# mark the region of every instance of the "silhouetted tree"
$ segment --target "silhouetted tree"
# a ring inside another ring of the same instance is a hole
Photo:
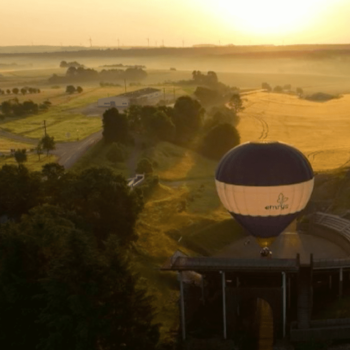
[[[236,114],[243,110],[244,110],[243,103],[243,102],[239,94],[233,94],[230,99],[229,102],[229,104],[231,108],[234,112]]]
[[[46,150],[48,157],[49,151],[56,149],[55,148],[55,144],[54,137],[50,137],[49,135],[45,135],[40,141],[41,146],[43,150]]]
[[[220,124],[211,129],[203,139],[202,148],[202,152],[206,157],[217,160],[221,158],[224,154],[232,148],[236,146],[240,143],[240,137],[238,132],[231,124],[223,123],[225,124]]]
[[[12,91],[14,94],[18,94],[19,93],[19,89],[17,88],[13,88]]]
[[[204,110],[198,101],[195,100],[188,96],[182,96],[176,100],[174,107],[173,123],[175,124],[176,128],[176,135],[178,141],[182,142],[186,142],[193,137],[202,125]]]
[[[17,149],[14,154],[14,156],[18,164],[21,164],[27,161],[27,156],[26,149]]]
[[[68,85],[66,88],[66,93],[73,94],[76,90],[74,86],[72,85]]]
[[[110,142],[119,142],[123,144],[127,143],[129,139],[129,129],[128,122],[127,118],[125,114],[120,114],[116,108],[112,108],[107,110],[103,113],[103,136],[105,141],[109,143]]]
[[[76,90],[78,93],[82,93],[83,92],[83,88],[79,86],[77,86]]]

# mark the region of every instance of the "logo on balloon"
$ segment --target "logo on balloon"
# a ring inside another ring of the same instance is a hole
[[[283,193],[280,193],[277,200],[277,203],[279,203],[279,205],[274,205],[266,206],[265,209],[268,210],[272,209],[276,210],[280,209],[282,210],[284,209],[288,209],[288,204],[284,204],[288,201],[288,197],[285,197]]]

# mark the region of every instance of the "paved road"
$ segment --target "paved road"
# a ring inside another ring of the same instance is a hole
[[[86,152],[88,148],[99,141],[102,137],[102,130],[97,132],[80,141],[75,142],[59,143],[56,144],[56,149],[52,153],[58,157],[58,163],[63,166],[67,169],[71,168],[76,161]]]
[[[39,144],[37,139],[34,139],[11,133],[0,129],[0,137],[5,137],[5,138],[13,140],[19,142],[27,143],[35,145]]]

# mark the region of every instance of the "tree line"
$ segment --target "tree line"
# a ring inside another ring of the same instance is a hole
[[[152,305],[152,299],[142,285],[140,279],[130,269],[129,249],[138,238],[135,231],[136,220],[143,207],[143,199],[137,189],[130,191],[124,177],[116,175],[108,168],[91,168],[79,173],[65,172],[64,168],[56,163],[45,164],[41,172],[31,172],[23,166],[5,165],[0,169],[0,215],[1,219],[0,232],[0,347],[6,349],[89,349],[93,350],[110,349],[155,349],[159,339],[159,325],[152,322],[156,311]]]
[[[104,139],[108,144],[113,142],[126,145],[133,142],[133,135],[141,135],[148,138],[151,142],[164,141],[175,143],[183,146],[187,146],[194,141],[197,143],[197,149],[204,155],[210,158],[217,159],[221,157],[227,150],[238,144],[240,139],[237,131],[234,126],[238,123],[237,113],[243,108],[240,97],[232,98],[232,105],[237,106],[237,110],[224,107],[218,107],[212,110],[204,121],[205,110],[197,100],[187,96],[182,96],[177,99],[173,107],[165,106],[141,106],[135,105],[130,107],[122,114],[115,108],[108,109],[103,115],[103,135]]]
[[[16,117],[25,115],[38,113],[41,109],[43,111],[48,109],[51,105],[51,101],[45,101],[40,104],[34,103],[33,101],[29,100],[23,102],[19,102],[17,98],[1,102],[1,112],[0,117],[9,117],[14,116]]]
[[[0,94],[3,95],[8,94],[13,94],[17,95],[20,93],[23,95],[36,93],[40,93],[42,91],[38,88],[28,87],[19,88],[15,87],[16,88],[8,89],[3,89],[5,90],[0,89]]]
[[[89,68],[79,67],[70,66],[67,70],[65,76],[59,76],[55,74],[51,76],[48,80],[51,83],[56,83],[80,81],[103,80],[124,80],[122,79],[137,81],[147,78],[147,72],[141,68],[135,67],[131,67],[124,70],[120,69],[104,69],[99,72],[97,70]]]

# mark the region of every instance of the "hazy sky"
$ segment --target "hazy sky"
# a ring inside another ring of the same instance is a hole
[[[149,46],[159,46],[164,42],[164,46],[189,46],[206,43],[219,45],[236,44],[281,44],[310,43],[350,43],[350,0],[141,0],[3,0],[7,2],[1,6],[0,37],[0,46],[13,45],[77,45],[90,46],[89,37],[91,37],[93,46],[112,46],[123,45],[147,46],[149,41]]]

